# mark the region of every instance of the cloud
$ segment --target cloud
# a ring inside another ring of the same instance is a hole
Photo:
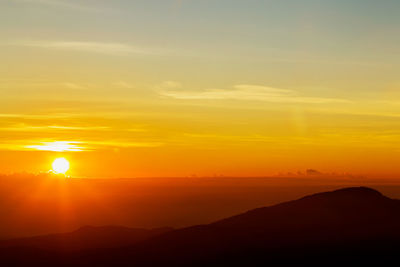
[[[295,90],[283,89],[257,85],[241,84],[240,85],[236,85],[231,89],[207,89],[200,91],[193,91],[183,90],[179,87],[163,86],[159,92],[161,96],[185,100],[251,100],[282,103],[305,103],[314,104],[337,103],[350,103],[352,102],[346,99],[319,97],[308,97],[299,95]]]
[[[12,0],[12,2],[14,2],[24,4],[34,4],[50,6],[54,7],[72,9],[84,11],[96,12],[103,11],[103,10],[97,7],[93,6],[89,6],[82,4],[82,1],[76,2],[78,1],[74,1],[68,0],[70,1],[52,0]]]
[[[91,141],[87,143],[90,145],[95,146],[98,148],[134,148],[139,147],[137,148],[144,147],[151,147],[149,148],[162,146],[166,145],[162,142],[154,141],[132,141],[128,140],[124,141],[122,140],[118,140],[120,141]]]
[[[43,142],[39,145],[31,145],[25,146],[25,148],[30,149],[32,149],[42,151],[64,152],[79,152],[87,150],[87,149],[80,145],[81,142],[71,141],[56,141],[52,142]]]
[[[87,90],[88,88],[88,86],[76,83],[66,82],[64,83],[61,84],[61,85],[68,89],[79,90]]]
[[[70,126],[58,125],[34,126],[25,124],[21,123],[23,124],[19,124],[13,125],[9,127],[1,127],[0,125],[0,129],[1,131],[22,132],[28,132],[55,131],[103,131],[111,129],[109,128],[111,127],[103,126]]]
[[[181,88],[182,88],[182,84],[176,81],[165,81],[159,86],[162,88],[166,88],[171,89],[176,88],[174,89]]]
[[[13,119],[13,118],[22,119],[44,119],[42,120],[49,119],[66,119],[80,116],[81,115],[86,115],[84,114],[72,114],[64,113],[46,114],[37,114],[17,113],[0,113],[0,118]]]
[[[18,41],[9,43],[8,45],[28,47],[33,47],[45,49],[86,52],[106,54],[120,55],[133,54],[154,54],[155,52],[148,49],[140,49],[128,44],[120,43],[93,42],[77,41]]]
[[[128,89],[134,89],[135,87],[135,86],[127,82],[123,81],[116,81],[118,82],[114,82],[113,85],[119,88]]]
[[[85,142],[75,141],[55,141],[51,142],[41,142],[37,145],[30,145],[24,146],[25,149],[30,150],[48,151],[59,152],[75,152],[92,151],[97,149],[106,148],[123,148],[146,147],[156,147],[164,145],[160,142],[116,142],[108,141],[104,142],[100,141],[89,141]]]
[[[165,144],[161,142],[153,140],[146,141],[146,140],[141,141],[127,140],[103,141],[90,140],[84,141],[55,141],[47,140],[49,141],[33,140],[9,140],[5,142],[1,141],[0,144],[0,150],[19,151],[41,151],[64,152],[85,152],[99,150],[121,149],[138,148],[150,147],[149,148],[164,146]]]

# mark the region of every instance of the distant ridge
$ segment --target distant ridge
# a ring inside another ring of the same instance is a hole
[[[27,238],[23,238],[0,241],[0,248],[11,247],[29,247],[41,249],[63,251],[75,251],[89,249],[107,248],[127,246],[173,230],[174,229],[168,227],[151,229],[132,228],[117,226],[102,226],[98,227],[92,226],[83,226],[75,231],[67,233],[53,234]]]
[[[17,248],[0,251],[0,257],[5,262],[22,266],[40,262],[41,266],[354,266],[367,265],[382,266],[384,261],[393,261],[397,260],[400,243],[400,201],[386,197],[376,190],[365,187],[351,187],[328,192],[315,194],[291,201],[268,207],[259,208],[209,224],[190,227],[166,232],[128,246],[92,250],[69,254],[63,254],[60,262],[60,254],[54,254]],[[92,230],[83,228],[79,231],[87,232]]]

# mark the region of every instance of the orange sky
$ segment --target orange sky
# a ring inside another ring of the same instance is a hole
[[[202,176],[224,175],[229,176],[263,176],[314,168],[326,173],[331,172],[392,176],[400,174],[398,160],[400,153],[399,62],[395,52],[398,45],[398,3],[388,3],[385,13],[376,12],[378,3],[324,1],[318,4],[314,1],[276,3],[229,1],[149,1],[141,4],[124,1],[75,1],[7,0],[0,3],[0,130],[0,173],[49,171],[54,158],[65,157],[71,162],[70,175],[76,177],[109,177]]]

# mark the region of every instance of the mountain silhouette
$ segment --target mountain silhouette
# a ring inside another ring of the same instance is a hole
[[[47,250],[68,251],[75,251],[87,249],[109,248],[127,246],[173,230],[172,228],[160,228],[150,229],[132,228],[116,226],[103,226],[101,227],[85,226],[77,230],[69,233],[53,234],[27,238],[23,238],[0,241],[0,248],[19,247],[28,247]]]
[[[35,248],[7,248],[0,251],[0,255],[4,262],[19,265],[39,263],[43,266],[199,266],[327,266],[382,265],[396,259],[400,242],[400,201],[386,197],[374,189],[363,187],[353,187],[313,195],[268,207],[256,209],[209,224],[190,227],[167,232],[128,246],[87,250],[71,253],[53,253]]]

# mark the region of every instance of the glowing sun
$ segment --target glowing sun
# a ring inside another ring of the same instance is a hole
[[[64,174],[69,170],[70,166],[70,165],[69,161],[64,158],[58,158],[54,160],[52,164],[53,171],[58,174]]]

